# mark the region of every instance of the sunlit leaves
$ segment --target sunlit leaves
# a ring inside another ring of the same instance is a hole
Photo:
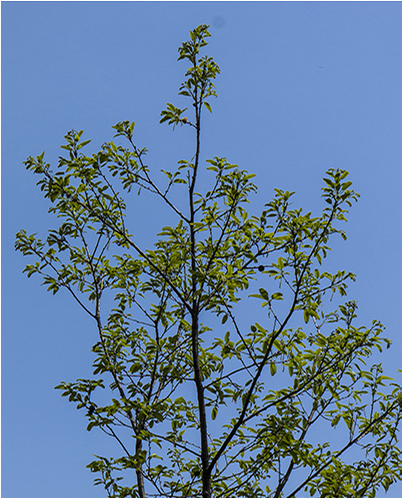
[[[372,497],[380,486],[385,489],[402,477],[400,452],[396,443],[401,412],[401,388],[383,373],[382,366],[369,364],[372,353],[390,345],[390,341],[382,338],[383,325],[375,320],[369,328],[357,323],[357,303],[344,299],[355,274],[344,270],[329,272],[324,267],[334,236],[347,237],[338,224],[346,220],[347,209],[357,198],[346,170],[330,169],[324,178],[322,213],[314,214],[294,207],[295,193],[278,189],[258,216],[246,210],[257,190],[253,174],[217,155],[201,165],[198,147],[192,159],[180,159],[176,166],[162,164],[157,168],[163,179],[161,187],[154,180],[155,170],[144,163],[147,149],[137,145],[134,122],[122,121],[113,126],[116,141],[105,142],[97,153],[83,154],[91,140],[82,140],[83,132],[71,131],[66,135],[56,172],[44,160],[44,153],[27,159],[25,166],[40,178],[38,183],[57,222],[43,239],[22,229],[17,235],[16,250],[35,259],[24,270],[29,277],[37,273],[52,294],[65,289],[95,321],[97,336],[92,349],[94,378],[61,383],[57,388],[86,415],[89,430],[98,429],[115,439],[123,454],[119,457],[98,457],[88,465],[110,497],[142,497],[217,496],[260,497],[298,496],[302,492],[326,497]],[[178,94],[191,100],[191,107],[180,108],[168,102],[159,122],[194,128],[196,137],[201,133],[201,108],[213,112],[208,98],[216,95],[214,81],[220,70],[211,57],[199,56],[210,35],[207,25],[200,25],[179,49],[179,59],[190,62]],[[149,194],[162,219],[167,209],[177,218],[161,228],[152,247],[143,248],[136,217],[125,205],[132,190]],[[351,463],[350,448],[363,447],[363,458]],[[196,176],[202,166],[205,190],[199,190]],[[183,211],[171,199],[189,200]],[[182,115],[188,108],[195,112],[193,118]],[[128,483],[122,477],[128,468],[130,479]],[[324,434],[318,443],[315,434]],[[339,301],[330,303],[336,293]],[[327,433],[337,431],[332,439]]]

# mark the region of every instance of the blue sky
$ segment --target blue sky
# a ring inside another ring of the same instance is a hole
[[[71,381],[90,374],[93,324],[65,293],[49,296],[36,278],[28,280],[20,271],[29,262],[13,251],[15,233],[22,228],[44,235],[53,221],[32,175],[24,169],[22,161],[45,150],[48,162],[56,163],[64,135],[71,129],[82,130],[95,149],[113,136],[111,126],[124,119],[135,121],[137,141],[149,149],[148,163],[159,168],[191,154],[192,138],[185,128],[174,133],[158,120],[167,101],[183,105],[177,94],[186,66],[177,61],[177,48],[188,36],[189,30],[202,23],[211,24],[212,37],[207,51],[221,67],[212,115],[204,118],[203,157],[223,156],[256,174],[259,193],[255,200],[255,210],[271,199],[274,187],[297,191],[296,203],[319,213],[321,180],[327,168],[346,168],[361,198],[352,209],[346,229],[348,242],[338,242],[328,264],[357,273],[358,281],[349,288],[350,297],[358,301],[360,322],[369,325],[372,319],[381,319],[394,346],[380,357],[389,373],[401,381],[402,334],[399,316],[402,304],[401,225],[402,197],[402,2],[385,2],[2,2],[2,391],[3,497],[104,497],[103,489],[93,487],[91,474],[85,467],[94,453],[107,454],[114,444],[95,433],[86,433],[84,418],[53,389],[62,380]],[[136,226],[149,241],[160,217],[160,212],[139,213]],[[387,498],[400,498],[402,483],[390,488]]]

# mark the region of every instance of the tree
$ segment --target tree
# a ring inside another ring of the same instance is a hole
[[[16,249],[37,259],[25,267],[28,277],[38,273],[53,294],[65,288],[95,323],[93,378],[58,384],[57,388],[87,416],[89,431],[97,428],[115,439],[122,453],[117,457],[98,456],[88,466],[110,497],[243,497],[298,497],[304,492],[323,497],[374,497],[378,489],[402,479],[402,460],[397,441],[401,410],[400,386],[384,374],[380,364],[365,366],[373,352],[391,344],[377,320],[368,327],[357,325],[356,302],[346,299],[347,284],[356,278],[351,272],[321,270],[332,239],[337,234],[347,239],[339,224],[346,220],[347,210],[358,197],[345,170],[327,170],[322,191],[325,206],[318,217],[292,207],[293,192],[277,190],[260,215],[250,215],[245,208],[256,188],[252,175],[219,156],[200,164],[201,118],[203,108],[211,112],[211,97],[216,97],[214,81],[220,69],[211,57],[199,56],[210,35],[206,25],[199,25],[179,49],[179,59],[191,64],[178,93],[191,101],[194,117],[184,117],[184,110],[169,103],[161,115],[161,123],[192,127],[195,134],[195,151],[192,160],[180,159],[175,170],[161,170],[167,179],[163,187],[154,180],[155,171],[144,162],[147,150],[136,143],[133,123],[123,121],[114,126],[119,141],[105,143],[99,152],[86,156],[82,150],[91,140],[82,140],[82,131],[71,131],[65,135],[67,156],[60,158],[56,173],[44,159],[44,154],[26,159],[25,167],[40,177],[38,183],[60,223],[43,240],[22,230],[17,234]],[[129,231],[135,215],[125,205],[132,190],[155,196],[176,218],[176,224],[164,227],[152,249],[144,248],[139,237]],[[209,174],[209,187],[201,193],[196,179],[202,167]],[[185,191],[186,209],[179,208],[171,193]],[[336,436],[322,442],[322,433],[332,427]],[[334,295],[340,296],[338,308],[329,306]],[[255,311],[254,300],[261,302],[262,310]]]

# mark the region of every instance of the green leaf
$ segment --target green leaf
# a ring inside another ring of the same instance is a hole
[[[212,109],[209,103],[208,102],[204,102],[204,104],[207,109],[210,113],[212,113]]]
[[[217,416],[218,410],[216,406],[215,406],[212,408],[211,415],[212,420],[215,420]]]

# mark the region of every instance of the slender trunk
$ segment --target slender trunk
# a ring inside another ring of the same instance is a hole
[[[200,145],[200,120],[201,104],[197,102],[197,91],[195,97],[196,104],[195,108],[196,116],[196,150],[193,174],[189,188],[190,220],[191,265],[192,275],[192,298],[191,309],[192,327],[191,331],[192,345],[192,351],[194,374],[194,379],[196,387],[199,413],[201,448],[202,482],[203,490],[202,494],[203,498],[211,498],[211,473],[209,467],[209,459],[207,423],[204,393],[199,355],[199,302],[197,294],[198,286],[197,277],[196,245],[194,224],[195,220],[194,197],[194,191],[199,163]]]
[[[145,498],[146,496],[144,482],[142,471],[142,466],[136,469],[137,484],[138,488],[138,493],[140,498]],[[137,454],[138,456],[142,449],[142,440],[137,437],[136,440],[136,447],[135,445],[136,452],[136,456]]]
[[[198,322],[198,310],[195,311],[192,322],[192,351],[194,366],[194,378],[196,386],[200,425],[201,441],[201,458],[202,470],[203,492],[203,498],[209,498],[211,495],[211,483],[209,467],[209,457],[207,433],[207,425],[205,404],[204,393],[204,389],[202,381],[201,370],[199,360]]]

